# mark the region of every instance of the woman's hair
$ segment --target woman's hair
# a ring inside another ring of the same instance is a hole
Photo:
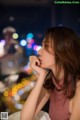
[[[57,72],[57,76],[59,75],[61,69],[63,68],[64,72],[64,87],[63,86],[62,91],[64,88],[65,93],[65,96],[66,94],[68,98],[70,98],[74,97],[76,89],[76,84],[77,80],[80,80],[80,39],[74,31],[67,27],[63,27],[64,26],[60,27],[55,27],[48,29],[45,35],[44,39],[45,43],[44,46],[45,48],[49,53],[48,46],[45,44],[50,42],[53,48],[55,57],[56,67],[57,68],[58,68],[56,72]],[[50,70],[48,75],[46,77],[46,81],[43,86],[47,89],[50,90],[52,90],[54,88],[54,84],[53,84],[52,80],[50,80],[52,75],[52,71]],[[56,77],[56,82],[58,82],[58,78]],[[51,77],[48,77],[49,76]]]

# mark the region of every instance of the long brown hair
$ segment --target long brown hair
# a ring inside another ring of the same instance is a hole
[[[59,70],[55,72],[57,72],[57,77],[59,74],[62,67],[64,71],[64,88],[63,88],[65,92],[65,96],[66,94],[68,98],[70,98],[74,97],[76,89],[76,81],[79,80],[80,80],[80,39],[78,35],[72,30],[70,28],[61,26],[62,27],[55,27],[48,29],[46,33],[44,38],[46,43],[50,42],[54,50],[55,58],[56,65],[58,69]],[[48,75],[46,76],[46,80],[43,86],[47,89],[50,90],[54,89],[54,85],[52,81],[49,79],[51,79],[52,71],[50,70]],[[45,48],[49,53],[48,48],[45,44]],[[70,75],[70,80],[68,80],[69,78]],[[70,86],[70,91],[69,88],[69,84]],[[57,82],[57,78],[55,78],[56,80]],[[48,77],[49,76],[51,77]]]

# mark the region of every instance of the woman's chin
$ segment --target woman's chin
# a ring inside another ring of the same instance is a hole
[[[45,69],[48,69],[48,66],[42,65],[39,66],[43,68]]]
[[[52,66],[43,65],[39,66],[45,69],[49,69],[52,70]]]
[[[47,68],[45,66],[41,64],[40,67],[45,68]]]

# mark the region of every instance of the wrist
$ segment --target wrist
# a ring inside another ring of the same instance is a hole
[[[46,77],[46,75],[42,74],[43,75],[39,75],[38,78],[44,80]]]

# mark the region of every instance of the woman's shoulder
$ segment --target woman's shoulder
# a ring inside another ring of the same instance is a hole
[[[71,118],[69,119],[73,120],[73,118],[77,119],[75,120],[80,119],[80,80],[78,80],[76,84],[76,90],[75,95],[72,101],[72,107],[71,114]]]

